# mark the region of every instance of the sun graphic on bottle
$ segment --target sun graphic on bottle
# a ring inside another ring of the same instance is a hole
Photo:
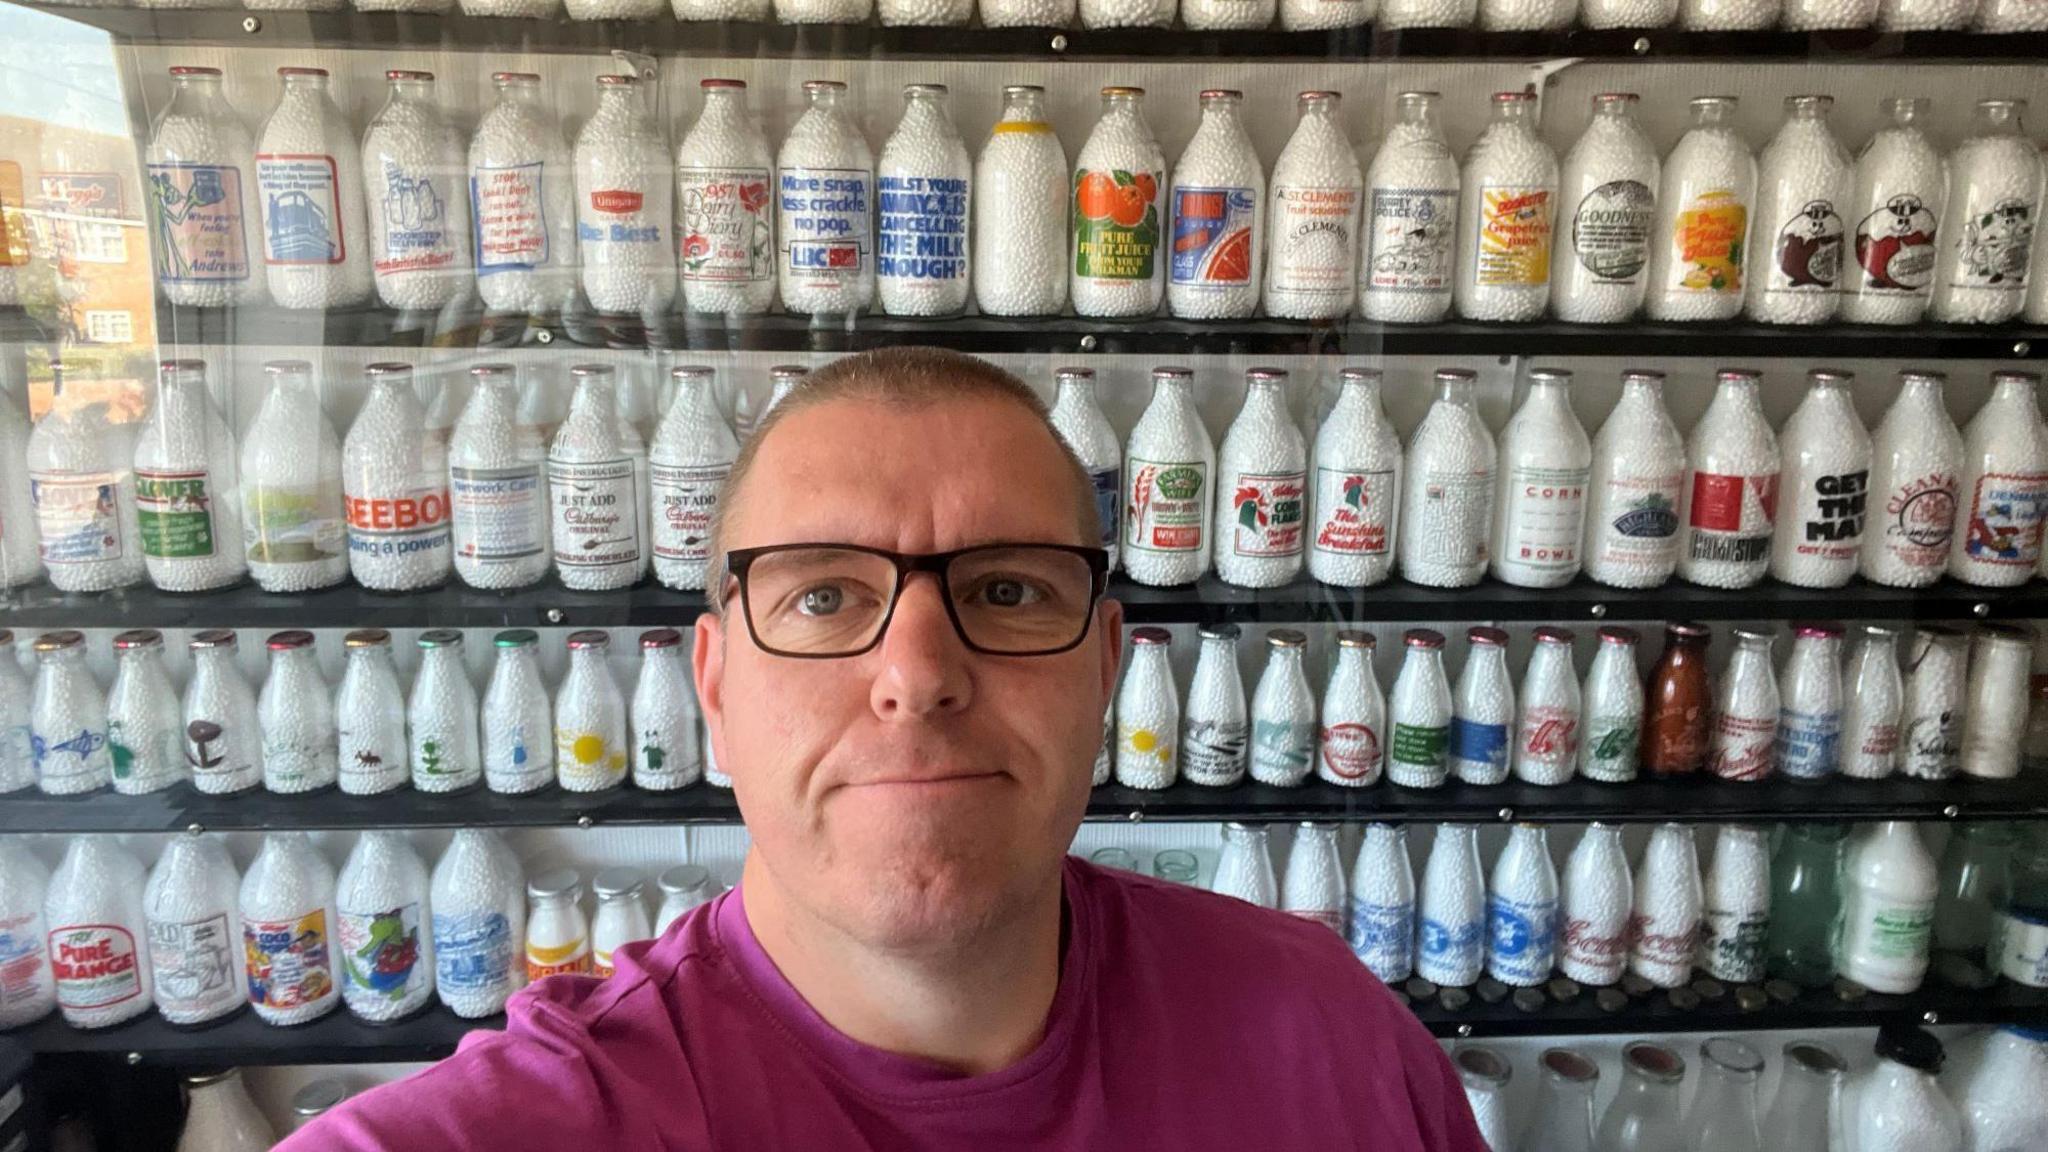
[[[577,763],[584,765],[599,765],[605,760],[605,743],[602,737],[593,733],[584,733],[575,738],[571,746],[571,753]]]

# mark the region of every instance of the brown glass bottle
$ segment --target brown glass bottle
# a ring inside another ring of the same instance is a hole
[[[1641,742],[1642,770],[1653,775],[1671,775],[1697,772],[1702,768],[1708,748],[1708,715],[1711,696],[1706,661],[1710,632],[1703,624],[1672,623],[1667,626],[1665,646],[1651,674],[1647,692]]]

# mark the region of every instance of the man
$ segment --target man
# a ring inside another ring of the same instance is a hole
[[[985,362],[933,349],[898,349],[845,358],[812,375],[768,415],[734,467],[715,537],[709,611],[695,625],[696,682],[719,762],[730,774],[753,841],[738,887],[651,942],[620,948],[613,978],[552,977],[514,999],[505,1033],[476,1032],[442,1065],[357,1099],[287,1142],[286,1149],[879,1150],[886,1152],[1110,1149],[1485,1152],[1451,1065],[1427,1034],[1327,928],[1187,887],[1097,868],[1065,854],[1085,811],[1104,708],[1117,678],[1122,608],[1106,598],[1091,484],[1026,384]]]

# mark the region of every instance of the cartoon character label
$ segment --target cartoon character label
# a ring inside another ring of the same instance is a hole
[[[1978,478],[1968,517],[1964,553],[1972,561],[2003,566],[2035,566],[2039,558],[2044,517],[2048,517],[2048,475],[1988,473]]]
[[[511,926],[505,914],[493,912],[436,913],[432,915],[436,979],[438,987],[451,991],[484,991],[509,990],[515,947]]]
[[[1304,516],[1305,477],[1302,472],[1274,474],[1240,473],[1233,496],[1234,515],[1232,549],[1235,555],[1253,557],[1295,556],[1301,553]]]
[[[1715,189],[1702,193],[1676,214],[1669,243],[1673,246],[1669,288],[1674,291],[1735,295],[1741,292],[1743,285],[1744,246],[1748,221],[1748,208],[1730,189]]]
[[[414,903],[374,912],[338,912],[336,936],[344,981],[352,988],[393,1001],[403,1000],[415,981],[420,952],[420,905]]]
[[[651,496],[656,523],[652,552],[658,558],[699,563],[707,559],[710,527],[725,481],[730,472],[730,464],[688,465],[649,464]]]
[[[1834,205],[1827,200],[1814,200],[1805,205],[1799,214],[1779,227],[1766,286],[1769,290],[1818,294],[1834,291],[1841,274],[1845,243],[1845,226]]]
[[[139,535],[144,555],[156,558],[189,558],[213,556],[215,549],[213,501],[209,492],[210,476],[205,470],[167,470],[138,467],[134,470]]]
[[[1654,223],[1654,196],[1648,185],[1636,180],[1618,180],[1600,184],[1583,197],[1572,220],[1573,252],[1583,267],[1593,274],[1597,283],[1628,285],[1638,283],[1648,262],[1650,238]]]
[[[243,918],[243,936],[251,1004],[277,1009],[289,1009],[316,1003],[334,992],[330,965],[328,933],[325,910],[314,910],[296,918],[277,920]]]
[[[1488,286],[1533,287],[1548,284],[1552,242],[1552,189],[1488,185],[1479,190],[1482,197],[1475,283]]]
[[[1675,469],[1667,474],[1639,477],[1615,477],[1609,480],[1609,532],[1599,533],[1600,563],[1611,565],[1645,563],[1669,557],[1668,544],[1680,528],[1677,508],[1683,480],[1682,471]]]
[[[42,734],[31,731],[30,742],[36,777],[41,781],[56,782],[92,772],[94,756],[109,743],[107,733],[83,727],[55,742]]]
[[[781,241],[789,275],[794,285],[831,290],[839,288],[844,277],[857,276],[870,260],[873,202],[872,177],[866,169],[786,168],[779,171],[779,202],[787,230]]]
[[[263,202],[264,256],[267,265],[338,265],[345,261],[347,243],[340,208],[337,169],[334,157],[322,154],[261,154],[256,155],[257,185]]]
[[[1935,567],[1945,564],[1955,521],[1959,482],[1952,472],[1935,472],[1908,479],[1893,489],[1885,498],[1883,539],[1885,548],[1901,563],[1916,567]]]
[[[482,565],[508,564],[540,554],[544,548],[538,504],[542,497],[541,471],[537,464],[528,463],[499,468],[473,468],[451,465],[449,495],[453,517],[465,527],[458,555]]]
[[[1854,241],[1856,259],[1864,276],[1864,290],[1875,293],[1918,294],[1929,290],[1934,266],[1937,219],[1917,195],[1905,194],[1895,196],[1857,223]]]
[[[185,921],[150,920],[147,926],[148,944],[156,998],[162,1010],[183,1015],[198,1015],[219,1004],[224,995],[232,992],[235,968],[235,931],[225,913],[197,920]]]
[[[1379,734],[1369,725],[1352,721],[1323,727],[1320,733],[1321,763],[1328,773],[1343,781],[1369,781],[1376,778],[1381,768],[1382,749]]]
[[[248,525],[247,557],[251,563],[307,563],[330,559],[342,554],[347,540],[343,520],[322,515],[322,493],[314,487],[252,483],[244,486],[246,520]]]
[[[1313,547],[1322,552],[1347,556],[1379,556],[1388,554],[1390,541],[1389,522],[1392,514],[1394,494],[1394,472],[1390,469],[1359,471],[1318,467],[1316,471],[1316,502],[1320,522],[1315,527]]]
[[[969,272],[967,243],[969,188],[967,179],[932,176],[882,176],[878,181],[879,222],[876,251],[878,275],[938,282],[965,280]]]
[[[684,283],[759,283],[773,278],[772,219],[770,213],[770,175],[766,169],[738,168],[683,168],[678,173],[676,210],[679,266]]]
[[[1354,274],[1355,238],[1358,222],[1360,191],[1354,188],[1311,188],[1274,186],[1270,211],[1276,215],[1273,250],[1269,255],[1271,288],[1281,292],[1349,291]]]
[[[1091,279],[1137,281],[1153,279],[1157,271],[1161,226],[1158,195],[1165,178],[1160,172],[1076,170],[1074,181],[1074,271],[1077,276]]]
[[[387,159],[383,161],[384,187],[381,200],[381,216],[384,226],[381,249],[373,253],[373,269],[379,275],[444,269],[453,265],[456,253],[448,225],[448,194],[445,186],[437,187],[433,176],[415,172]]]
[[[2017,198],[2003,198],[1978,210],[1974,205],[1966,217],[1963,236],[1955,240],[1958,256],[1955,286],[1967,288],[2000,288],[2015,294],[2025,288],[2034,230],[2033,205]]]
[[[1372,189],[1369,212],[1366,281],[1370,289],[1398,291],[1441,292],[1450,287],[1457,192],[1450,189],[1379,189]]]
[[[78,564],[120,559],[124,552],[116,501],[117,486],[114,476],[108,473],[32,472],[30,476],[31,495],[38,521],[40,557],[45,565]]]
[[[132,933],[122,926],[103,924],[66,925],[48,932],[48,955],[60,1007],[85,1010],[103,1008],[129,1001],[141,994],[141,975],[136,943]]]
[[[241,171],[238,167],[173,162],[148,165],[155,243],[151,246],[158,280],[169,283],[236,283],[248,280],[251,270],[245,239],[245,210]],[[0,251],[0,266],[6,263],[4,251]]]
[[[1202,461],[1158,462],[1133,457],[1127,462],[1132,478],[1130,500],[1124,511],[1125,547],[1141,550],[1171,552],[1199,551],[1203,546],[1203,514],[1205,502],[1206,466]]]
[[[1252,282],[1252,234],[1258,192],[1246,187],[1178,187],[1173,188],[1172,243],[1168,274],[1173,284],[1198,287],[1238,287]]]
[[[504,166],[477,165],[470,184],[476,244],[477,275],[486,276],[508,271],[534,270],[550,262],[549,229],[543,195],[543,163],[538,161],[527,164]]]

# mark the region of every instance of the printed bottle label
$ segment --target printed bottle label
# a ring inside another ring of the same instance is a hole
[[[1158,761],[1160,770],[1168,773],[1172,771],[1175,758],[1175,746],[1172,740],[1162,738],[1161,734],[1149,726],[1128,724],[1119,721],[1117,725],[1118,758],[1130,757],[1135,760],[1150,758]]]
[[[1353,897],[1350,901],[1350,917],[1347,938],[1355,955],[1381,980],[1399,979],[1406,976],[1412,965],[1415,909],[1413,903],[1381,904]]]
[[[196,1015],[220,1004],[224,997],[239,1000],[238,991],[234,986],[235,966],[239,961],[236,933],[225,913],[189,922],[150,920],[147,925],[148,944],[155,994],[160,1007],[175,1014]]]
[[[1919,295],[1927,293],[1932,279],[1936,251],[1937,219],[1918,195],[1903,193],[1893,196],[1858,222],[1853,244],[1862,279],[1862,292],[1875,295]]]
[[[687,562],[706,562],[709,556],[709,532],[722,490],[731,468],[730,464],[696,465],[649,464],[650,486],[654,512],[653,555],[660,559]]]
[[[1450,726],[1425,726],[1402,723],[1397,720],[1393,725],[1390,758],[1392,763],[1415,769],[1422,769],[1421,774],[1440,782],[1447,771],[1446,753],[1450,732]]]
[[[1679,526],[1678,505],[1684,474],[1676,470],[1664,475],[1644,477],[1616,477],[1608,481],[1607,518],[1606,530],[1600,534],[1598,562],[1605,565],[1654,564],[1669,562]]]
[[[1242,187],[1178,187],[1173,188],[1172,223],[1173,234],[1168,276],[1173,284],[1191,287],[1241,287],[1252,283],[1252,251],[1257,191]]]
[[[1748,210],[1731,189],[1718,189],[1704,192],[1676,214],[1669,239],[1673,256],[1667,290],[1739,296],[1743,286],[1742,274]]]
[[[385,158],[382,163],[384,186],[374,210],[384,226],[381,247],[373,253],[373,270],[378,275],[450,269],[456,258],[455,239],[449,229],[447,180],[416,172]]]
[[[1232,554],[1245,557],[1276,557],[1297,556],[1301,553],[1304,511],[1305,478],[1303,472],[1276,474],[1238,473],[1233,494],[1234,516],[1232,538]]]
[[[1632,714],[1601,717],[1589,717],[1586,724],[1585,762],[1582,773],[1589,778],[1605,782],[1623,782],[1634,778],[1637,765],[1637,750],[1640,739],[1640,719]]]
[[[1928,955],[1934,919],[1933,903],[1880,905],[1870,910],[1862,935],[1862,949],[1868,956],[1881,960],[1925,961]]]
[[[1481,212],[1475,282],[1481,286],[1538,287],[1548,284],[1552,239],[1552,189],[1489,185],[1481,188]]]
[[[784,168],[778,173],[779,205],[785,233],[782,239],[785,267],[793,285],[836,290],[846,278],[857,277],[870,259],[873,203],[872,177],[866,169]]]
[[[129,930],[119,925],[85,924],[64,926],[48,932],[48,954],[60,1007],[84,1010],[111,1007],[141,995],[141,976],[135,939]]]
[[[1533,571],[1562,571],[1575,569],[1579,563],[1588,469],[1557,469],[1518,467],[1511,469],[1506,518],[1507,530],[1503,560]]]
[[[0,918],[0,1009],[10,1009],[34,999],[37,994],[38,978],[46,961],[46,942],[38,933],[30,931],[40,913],[25,913],[16,917]]]
[[[1120,467],[1090,471],[1101,532],[1101,543],[1104,548],[1114,549],[1120,537],[1118,517],[1123,481],[1123,472]]]
[[[30,257],[30,239],[27,227],[25,185],[22,169],[17,161],[0,159],[0,268],[26,266]]]
[[[1906,775],[1916,778],[1934,780],[1949,779],[1959,770],[1961,745],[1959,716],[1950,710],[1937,713],[1912,717],[1906,725],[1901,768]]]
[[[1254,720],[1252,726],[1251,760],[1261,769],[1259,774],[1268,778],[1301,779],[1307,775],[1312,766],[1317,728],[1313,721],[1276,721]]]
[[[1454,970],[1472,968],[1480,963],[1485,925],[1482,918],[1460,923],[1449,923],[1429,917],[1422,917],[1418,933],[1418,949],[1421,955],[1438,962],[1439,968]]]
[[[676,202],[679,267],[684,283],[757,283],[773,279],[773,226],[770,211],[770,175],[766,169],[738,168],[684,168],[679,171]]]
[[[247,555],[250,563],[311,563],[342,556],[346,537],[343,520],[322,515],[322,498],[318,488],[256,483],[245,485],[244,490],[249,537]]]
[[[579,938],[560,945],[548,945],[529,939],[526,950],[526,967],[529,984],[555,974],[589,974],[592,970],[592,961],[585,939]]]
[[[322,154],[258,154],[256,158],[258,189],[263,199],[264,253],[266,264],[276,266],[305,265],[339,265],[345,261],[347,243],[339,200],[339,184],[334,157]]]
[[[1630,285],[1639,283],[1648,261],[1650,238],[1654,223],[1654,196],[1650,188],[1638,180],[1618,180],[1600,184],[1584,196],[1574,212],[1572,224],[1573,251],[1580,264],[1601,284]]]
[[[879,225],[876,250],[877,274],[886,277],[943,282],[965,280],[968,275],[968,225],[969,181],[963,178],[929,177],[891,175],[878,178]]]
[[[503,166],[477,165],[472,172],[470,187],[476,242],[476,263],[479,277],[510,271],[534,270],[550,262],[549,229],[543,192],[543,163],[537,161],[527,164]]]
[[[343,977],[349,986],[366,994],[395,1002],[401,1001],[416,982],[415,974],[420,956],[420,904],[408,903],[384,910],[364,913],[342,911],[337,914],[336,936]]]
[[[480,991],[484,992],[509,991],[515,944],[508,918],[500,912],[432,913],[437,987],[452,992]]]
[[[1380,771],[1382,752],[1380,736],[1370,725],[1356,722],[1343,722],[1322,727],[1320,734],[1321,766],[1324,774],[1342,781],[1372,781]]]
[[[1457,197],[1456,190],[1375,188],[1371,192],[1366,282],[1370,290],[1438,293],[1450,290]]]
[[[1357,471],[1317,467],[1316,474],[1315,508],[1318,515],[1313,544],[1315,550],[1341,556],[1382,556],[1389,553],[1388,523],[1393,509],[1394,474],[1393,470]]]
[[[558,770],[565,783],[598,783],[624,773],[626,766],[626,751],[624,747],[608,744],[604,734],[558,723],[554,736]]]
[[[204,470],[161,470],[138,467],[134,469],[139,537],[144,555],[155,558],[200,558],[215,555],[213,500],[209,490],[210,475]]]
[[[2034,231],[2033,202],[2015,197],[2001,197],[1989,204],[1971,203],[1965,206],[1963,235],[1954,240],[1958,258],[1952,286],[1962,289],[1992,289],[2014,296],[2025,290]]]
[[[239,283],[247,280],[251,272],[245,234],[246,221],[241,169],[231,166],[171,162],[148,164],[155,237],[152,246],[157,279],[166,283]],[[5,251],[5,224],[0,222],[0,267],[10,264]]]
[[[1844,261],[1845,225],[1832,202],[1818,198],[1804,205],[1796,216],[1782,224],[1777,232],[1765,283],[1768,291],[1802,294],[1825,294],[1836,290]]]
[[[641,556],[634,461],[624,457],[608,461],[573,462],[550,459],[548,466],[549,489],[554,508],[553,554],[557,566],[594,568],[638,563]]]
[[[1269,253],[1271,289],[1280,292],[1350,292],[1355,279],[1356,233],[1360,208],[1360,190],[1353,188],[1323,188],[1274,186],[1269,211],[1275,214],[1273,251]]]
[[[1914,568],[1937,568],[1945,566],[1956,517],[1958,482],[1953,472],[1936,472],[1906,480],[1885,496],[1883,539],[1886,550],[1900,563]]]
[[[105,473],[31,472],[31,498],[37,514],[40,558],[45,565],[79,564],[120,559],[124,555],[116,502],[118,489],[113,475]]]
[[[1572,918],[1566,920],[1560,937],[1561,957],[1578,965],[1618,973],[1627,953],[1625,924],[1615,924],[1616,931],[1610,934],[1601,934],[1590,919]]]
[[[1449,731],[1449,755],[1460,767],[1460,775],[1496,781],[1504,776],[1507,770],[1508,744],[1508,730],[1506,724],[1488,724],[1454,716]]]
[[[1219,785],[1235,782],[1245,770],[1249,743],[1249,725],[1244,721],[1189,720],[1185,726],[1181,743],[1182,772],[1191,782],[1204,784]]]
[[[1749,563],[1764,560],[1768,555],[1776,506],[1778,477],[1775,473],[1761,476],[1721,475],[1695,472],[1690,513],[1692,560]]]
[[[1765,948],[1768,917],[1762,914],[1709,908],[1702,919],[1702,948],[1706,966],[1712,975],[1724,981],[1746,983],[1762,979],[1765,973]]]
[[[1540,763],[1570,763],[1578,751],[1579,717],[1575,711],[1556,706],[1540,705],[1525,708],[1518,726],[1518,747],[1524,756]]]
[[[1888,769],[1898,751],[1900,742],[1900,727],[1895,724],[1870,724],[1863,732],[1854,750],[1857,757]]]
[[[400,556],[447,546],[449,539],[449,496],[446,489],[437,487],[418,487],[403,495],[385,498],[345,496],[345,503],[350,551],[378,557]]]
[[[1424,474],[1419,522],[1413,527],[1417,558],[1427,562],[1454,565],[1479,564],[1486,560],[1486,538],[1493,483],[1492,472],[1460,473],[1431,471]]]
[[[1833,774],[1839,766],[1841,723],[1841,712],[1810,713],[1787,708],[1780,711],[1777,736],[1777,753],[1779,765],[1785,774],[1796,778],[1813,779]]]
[[[1537,983],[1549,977],[1555,954],[1558,905],[1556,901],[1526,902],[1491,894],[1487,900],[1488,955],[1492,966],[1499,975],[1519,983]]]
[[[1119,170],[1076,170],[1074,181],[1075,274],[1083,278],[1118,281],[1149,281],[1157,274],[1161,221],[1158,200],[1163,173]]]
[[[624,188],[591,189],[580,202],[577,226],[579,242],[590,246],[603,259],[619,259],[609,249],[647,248],[665,249],[660,223],[646,217],[646,193],[640,189]]]
[[[2039,559],[2044,517],[2048,515],[2048,474],[1985,473],[1978,479],[1973,493],[1963,554],[1972,561],[1993,565],[2034,567]]]
[[[1776,718],[1743,717],[1717,712],[1712,722],[1711,751],[1707,769],[1719,778],[1734,780],[1756,780],[1770,774],[1777,754],[1778,726]]]
[[[328,931],[325,910],[315,910],[295,918],[279,920],[243,918],[243,933],[251,1004],[286,1010],[315,1003],[334,993],[330,965]]]
[[[1825,475],[1814,478],[1810,490],[1802,494],[1801,508],[1802,538],[1796,548],[1797,554],[1831,560],[1854,559],[1864,528],[1868,483],[1868,471],[1857,472]]]
[[[1124,513],[1126,547],[1144,551],[1191,552],[1204,548],[1203,525],[1207,466],[1202,461],[1156,462],[1133,456],[1127,461],[1132,478],[1131,500]]]
[[[512,563],[543,553],[542,482],[538,464],[522,464],[503,468],[450,467],[451,532],[458,557],[483,566]]]
[[[36,775],[39,780],[54,782],[92,773],[96,756],[108,743],[107,733],[81,726],[77,731],[55,742],[32,730],[30,735],[31,751]]]

